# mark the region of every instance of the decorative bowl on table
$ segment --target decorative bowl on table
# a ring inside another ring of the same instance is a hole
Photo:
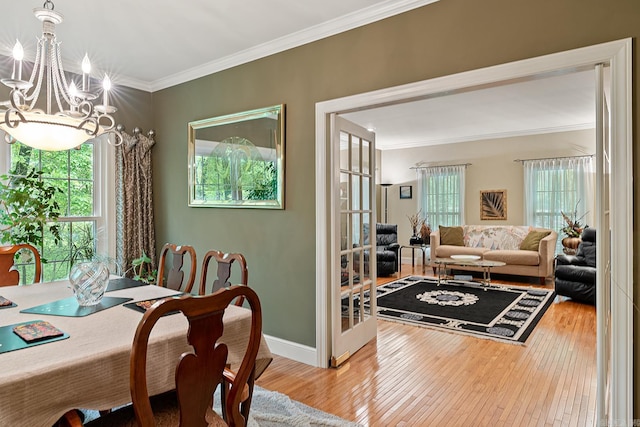
[[[479,260],[481,257],[477,255],[451,255],[450,259],[451,258],[457,260]]]
[[[72,268],[69,276],[69,280],[71,284],[71,288],[80,306],[92,306],[101,302],[109,282],[109,271],[107,266],[104,262],[98,261],[88,261],[75,264]]]

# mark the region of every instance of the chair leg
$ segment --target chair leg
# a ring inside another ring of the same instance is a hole
[[[83,427],[83,422],[81,416],[77,410],[70,410],[62,416],[59,420],[57,424],[58,427]]]
[[[248,418],[251,404],[254,387],[255,379],[255,367],[253,372],[252,372],[248,382],[248,395],[246,399],[241,403],[241,413],[246,421]]]

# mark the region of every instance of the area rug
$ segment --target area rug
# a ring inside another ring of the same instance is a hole
[[[354,423],[291,399],[284,394],[268,390],[255,386],[247,427],[344,427],[360,427],[360,424]]]
[[[287,395],[255,386],[247,426],[249,427],[361,427],[361,425],[322,411],[291,399]],[[81,410],[85,423],[100,417],[98,411],[88,410]],[[219,388],[214,395],[214,409],[220,413]]]
[[[468,334],[478,337],[513,343],[524,343],[554,298],[554,291],[540,288],[494,285],[487,287],[475,282],[458,281],[438,285],[437,279],[415,276],[414,275],[377,287],[377,314],[379,318],[455,332]]]

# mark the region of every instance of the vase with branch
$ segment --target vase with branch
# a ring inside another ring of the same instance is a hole
[[[410,245],[419,245],[424,243],[425,238],[429,238],[428,237],[431,231],[430,227],[427,223],[426,218],[422,214],[421,209],[416,213],[411,215],[407,215],[410,225],[412,229],[412,235],[410,239]]]
[[[562,211],[560,212],[565,223],[565,226],[561,228],[561,232],[565,235],[561,242],[563,246],[563,250],[565,254],[575,254],[578,246],[581,240],[581,236],[583,229],[588,226],[580,223],[587,214],[587,212],[578,218],[578,204],[581,202],[577,201],[574,211],[567,214]]]

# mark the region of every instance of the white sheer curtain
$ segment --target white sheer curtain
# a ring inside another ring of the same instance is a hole
[[[466,165],[451,165],[420,168],[417,169],[418,206],[428,223],[434,228],[440,225],[447,226],[460,225],[464,224],[465,213],[464,209],[465,189],[465,175]]]
[[[550,228],[559,232],[565,224],[561,215],[561,211],[571,216],[575,213],[583,225],[588,224],[593,224],[595,181],[593,156],[580,157],[558,158],[523,161],[524,171],[524,208],[526,220],[526,224],[539,227]]]

